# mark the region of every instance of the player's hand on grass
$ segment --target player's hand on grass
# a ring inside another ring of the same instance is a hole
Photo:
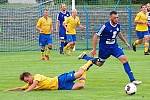
[[[93,58],[96,54],[96,49],[93,49],[90,53],[90,54]]]

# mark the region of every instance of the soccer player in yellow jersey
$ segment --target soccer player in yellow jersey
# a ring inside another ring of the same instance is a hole
[[[145,55],[149,55],[148,49],[149,47],[149,39],[150,35],[148,31],[148,21],[147,10],[147,6],[146,5],[142,5],[141,7],[141,11],[137,14],[135,18],[136,30],[137,35],[138,39],[132,44],[134,52],[135,50],[136,52],[136,46],[143,43],[144,41],[144,53]]]
[[[77,10],[75,9],[73,9],[70,17],[66,18],[64,22],[63,23],[64,26],[66,30],[66,35],[68,44],[64,47],[64,53],[68,55],[70,55],[70,54],[72,51],[75,45],[76,39],[76,27],[81,27],[79,28],[83,29],[87,28],[85,27],[80,24],[80,20],[78,16],[77,15]]]
[[[150,3],[147,4],[147,8],[148,14],[147,12],[148,16],[148,24],[149,34],[150,32]],[[150,52],[150,45],[149,47],[149,54]],[[150,42],[149,41],[149,43],[150,43]]]
[[[51,36],[53,29],[52,20],[49,16],[48,13],[48,9],[46,9],[45,8],[43,17],[39,18],[38,22],[37,23],[36,28],[39,32],[40,33],[39,38],[39,44],[41,47],[41,59],[44,60],[49,60],[49,55],[50,51],[52,48],[52,36]]]
[[[27,72],[22,73],[20,76],[20,80],[26,82],[24,83],[28,83],[25,86],[13,88],[14,89],[10,89],[6,90],[9,91],[24,90],[26,92],[34,90],[75,90],[84,88],[85,84],[86,76],[86,71],[92,66],[93,62],[92,60],[89,60],[87,63],[80,67],[78,71],[74,71],[67,73],[62,74],[58,76],[52,78],[44,76],[44,75],[37,74],[33,75],[31,73]],[[77,82],[73,82],[76,80],[77,80]]]

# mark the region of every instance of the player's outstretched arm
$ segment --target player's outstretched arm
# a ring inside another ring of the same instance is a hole
[[[130,45],[125,38],[121,32],[118,34],[118,37],[127,45],[130,50],[131,48],[131,46]]]
[[[56,23],[56,32],[58,32],[59,28],[59,20],[57,20]]]
[[[96,54],[96,49],[98,38],[97,34],[95,33],[93,37],[92,43],[93,49],[90,54],[94,57]]]
[[[22,91],[24,89],[21,87],[16,87],[14,88],[13,88],[5,90],[3,91]]]
[[[25,92],[31,91],[37,86],[38,82],[39,81],[34,80],[33,83],[29,86],[30,87],[26,89]]]

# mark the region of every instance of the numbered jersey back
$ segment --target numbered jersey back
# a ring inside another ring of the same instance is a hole
[[[98,43],[105,45],[112,45],[116,44],[117,40],[116,38],[118,34],[120,31],[120,26],[121,25],[117,24],[115,26],[110,23],[112,22],[106,22],[100,29],[97,33],[98,36],[100,36],[100,42]]]

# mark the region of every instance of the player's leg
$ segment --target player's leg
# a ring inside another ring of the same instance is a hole
[[[48,43],[46,50],[45,56],[45,60],[49,60],[50,52],[52,49],[52,36],[51,35],[47,35],[47,45]]]
[[[73,52],[74,46],[75,48],[76,40],[76,35],[72,35],[72,39],[73,43],[70,48],[70,52]]]
[[[66,31],[65,30],[61,28],[59,31],[60,44],[60,54],[63,54],[63,50],[65,46],[66,35]]]
[[[84,88],[86,79],[86,70],[88,70],[91,65],[92,67],[93,62],[92,61],[88,61],[86,64],[81,67],[80,68],[77,72],[76,71],[74,75],[77,80],[77,82],[73,85],[72,89],[74,90],[78,90]],[[86,68],[85,69],[85,67],[86,67]]]
[[[139,81],[135,80],[133,73],[128,62],[128,60],[126,56],[124,54],[122,49],[118,47],[117,47],[113,49],[112,54],[114,57],[118,58],[123,65],[124,67],[124,69],[128,76],[130,80],[130,82],[132,82],[136,84],[137,85],[141,83],[141,81]]]
[[[149,40],[150,36],[148,32],[147,30],[147,32],[143,32],[144,36],[144,54],[146,55],[150,55],[148,51],[149,49]]]
[[[66,38],[67,36],[67,42],[68,42],[66,46],[64,48],[64,54],[70,55],[70,49],[74,42],[73,43],[72,35],[68,35],[67,33]]]
[[[142,34],[143,33],[138,31],[136,32],[138,39],[132,43],[133,52],[134,50],[136,53],[136,46],[142,44],[143,42],[144,35]]]
[[[45,60],[45,45],[46,47],[45,40],[45,36],[42,34],[40,34],[39,37],[39,45],[41,48],[41,60]]]
[[[92,61],[88,61],[87,63],[80,67],[78,71],[74,72],[76,71],[73,71],[68,73],[60,74],[62,75],[58,76],[59,88],[61,90],[65,90],[78,89],[82,87],[83,87],[84,83],[85,85],[86,73],[87,69],[92,65]],[[78,80],[78,84],[73,82],[76,80]]]
[[[106,59],[110,57],[110,53],[109,50],[104,47],[99,49],[99,53],[98,58],[96,58],[89,56],[84,52],[78,56],[78,59],[82,59],[87,60],[85,61],[91,60],[94,62],[92,63],[100,67],[101,66],[103,65]]]

